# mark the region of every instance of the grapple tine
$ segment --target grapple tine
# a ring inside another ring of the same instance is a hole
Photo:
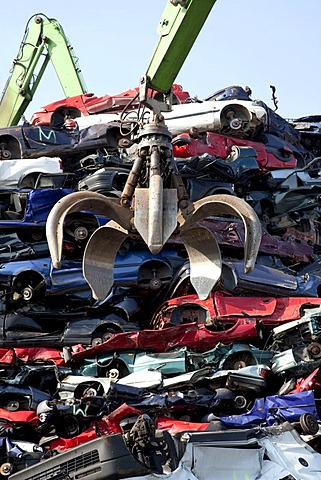
[[[93,297],[98,300],[103,300],[108,294],[113,285],[114,277],[114,264],[116,255],[121,245],[127,237],[128,235],[122,231],[106,225],[99,228],[92,234],[86,246],[83,258],[83,274],[92,291]]]
[[[184,218],[180,213],[178,219],[182,232],[192,228],[195,223],[210,216],[231,215],[237,216],[243,221],[245,229],[244,256],[245,273],[250,273],[254,268],[256,259],[261,241],[262,233],[260,221],[256,213],[253,209],[247,202],[240,198],[225,194],[216,194],[218,195],[209,196],[194,202],[194,211],[189,215]]]
[[[46,233],[49,249],[53,264],[56,268],[60,268],[61,264],[61,260],[63,239],[63,226],[65,217],[70,213],[77,211],[86,210],[99,215],[103,215],[111,218],[116,221],[125,229],[130,228],[130,220],[132,216],[132,212],[116,203],[115,201],[95,192],[74,192],[64,197],[55,204],[48,216],[46,224]]]
[[[222,266],[220,248],[215,238],[209,230],[204,227],[200,227],[196,226],[188,229],[181,233],[180,237],[187,251],[190,262],[190,280],[197,294],[201,300],[205,300],[209,295],[211,291],[221,276]]]
[[[162,248],[177,226],[177,194],[175,189],[167,189],[161,190],[161,194],[155,203],[150,199],[157,194],[157,189],[149,188],[142,188],[136,189],[135,196],[135,209],[134,224],[138,232],[145,242],[152,253],[157,254]]]

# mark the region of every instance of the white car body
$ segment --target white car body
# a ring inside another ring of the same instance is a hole
[[[226,376],[230,373],[234,373],[253,378],[260,379],[259,374],[261,368],[268,369],[267,365],[259,365],[257,366],[250,366],[244,367],[238,370],[226,370],[217,372],[212,375],[211,369],[205,368],[167,378],[165,378],[160,371],[147,368],[130,374],[120,378],[111,376],[110,378],[78,375],[70,375],[61,381],[58,388],[60,399],[64,400],[78,395],[82,396],[84,391],[90,388],[96,395],[99,388],[99,396],[103,393],[107,394],[110,388],[110,382],[114,382],[123,385],[127,385],[138,388],[151,389],[162,386],[165,390],[178,389],[185,386],[192,385],[200,378],[205,378],[208,380]]]
[[[180,462],[180,468],[191,472],[197,480],[210,480],[214,478],[220,480],[313,480],[321,477],[321,455],[310,447],[291,426],[285,426],[278,427],[266,434],[242,440],[232,439],[232,431],[226,433],[228,438],[224,439],[224,431],[220,440],[216,440],[216,435],[209,432],[199,433],[186,433],[186,451]],[[175,471],[166,478],[173,480]],[[145,476],[139,478],[154,478]]]
[[[184,132],[188,132],[193,128],[197,128],[199,132],[204,132],[208,131],[241,137],[247,136],[261,125],[266,125],[267,121],[267,114],[266,109],[254,101],[229,100],[231,101],[206,101],[199,103],[194,103],[174,105],[170,112],[162,112],[166,125],[173,137]],[[95,124],[106,123],[121,119],[121,114],[117,113],[103,114],[84,116],[75,119],[81,129]],[[126,113],[126,121],[137,120],[137,110]],[[143,116],[146,121],[151,117],[150,113],[147,108]]]
[[[23,177],[27,180],[22,186],[31,187],[32,189],[32,178],[36,178],[41,173],[50,173],[54,174],[63,172],[60,158],[56,157],[41,157],[34,159],[20,159],[0,160],[0,188],[17,188]],[[28,182],[26,176],[27,176],[28,175],[29,180]]]
[[[78,375],[70,375],[60,382],[58,389],[59,393],[59,397],[62,401],[68,398],[74,398],[75,391],[81,394],[90,388],[97,391],[97,387],[100,387],[104,394],[107,394],[110,388],[110,384],[112,381],[124,385],[128,385],[139,388],[145,388],[150,389],[155,387],[159,387],[162,383],[162,376],[161,372],[153,370],[146,369],[128,375],[120,379],[113,379],[102,377],[89,377]]]
[[[116,479],[133,480],[316,480],[321,478],[321,455],[314,450],[287,424],[265,432],[257,430],[202,432],[185,431],[179,437],[159,436],[163,441],[159,445],[160,451],[168,452],[167,457],[173,459],[173,464],[167,461],[162,464],[164,473],[153,473],[152,468],[139,461],[127,446],[124,438],[119,434],[100,437],[82,444],[44,460],[10,476],[11,480],[21,480],[41,478],[57,478],[60,473],[64,474],[63,465],[67,470],[68,476],[58,477],[73,480],[84,478],[91,480],[112,480]],[[135,476],[126,476],[125,469]],[[168,445],[168,449],[164,451],[164,441]],[[142,474],[144,468],[151,473]],[[158,435],[163,432],[158,430]]]

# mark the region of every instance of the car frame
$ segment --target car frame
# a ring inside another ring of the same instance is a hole
[[[91,152],[95,152],[101,148],[108,148],[115,149],[117,146],[117,139],[121,138],[119,122],[108,122],[110,123],[92,125],[81,129],[77,128],[70,130],[62,128],[54,128],[46,126],[37,126],[29,125],[12,126],[0,128],[0,159],[5,160],[26,158],[24,159],[38,158],[43,156],[56,157],[60,157],[64,169],[64,159],[74,156],[78,158]]]

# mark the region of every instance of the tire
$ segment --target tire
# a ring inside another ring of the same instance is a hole
[[[89,387],[85,389],[83,393],[83,397],[96,396],[97,396],[97,390],[92,387]]]
[[[300,425],[304,434],[314,435],[318,433],[319,429],[319,425],[317,420],[315,416],[313,414],[305,413],[300,416]]]
[[[38,229],[34,230],[30,229],[18,229],[17,234],[18,238],[23,242],[30,243],[41,241],[45,239],[46,237],[44,229]]]
[[[8,136],[2,136],[0,139],[0,159],[3,160],[17,159],[22,158],[21,155],[21,147],[20,143],[16,138],[12,137],[10,135]]]
[[[19,410],[20,408],[20,404],[18,400],[12,400],[7,404],[6,409],[11,412],[14,412]]]
[[[60,437],[67,438],[71,438],[75,436],[79,435],[80,431],[79,424],[75,416],[69,415],[65,415],[60,419],[58,428],[56,428],[57,435]]]
[[[255,358],[251,352],[246,351],[244,352],[237,352],[233,353],[228,356],[227,357],[222,366],[222,369],[225,369],[230,370],[228,369],[238,370],[245,367],[256,364]]]
[[[111,329],[107,331],[102,335],[102,339],[103,343],[109,340],[116,332]]]
[[[120,373],[118,369],[116,368],[112,368],[106,372],[106,378],[109,378],[111,381],[116,382],[120,377]]]
[[[15,278],[13,286],[13,301],[18,300],[22,301],[25,304],[30,304],[35,302],[44,301],[46,288],[46,284],[45,280],[42,275],[35,271],[26,271],[21,273]]]
[[[93,337],[91,342],[91,346],[95,346],[99,345],[103,343],[102,338],[103,337],[98,336],[94,336],[96,337]]]
[[[109,378],[113,381],[115,381],[128,375],[129,375],[129,370],[128,368],[122,361],[114,360],[107,368],[101,367],[101,375],[107,378]]]
[[[91,346],[94,346],[99,345],[105,342],[111,338],[114,334],[118,333],[120,332],[112,328],[106,328],[104,332],[96,332],[93,337],[91,342]]]
[[[312,342],[307,348],[309,354],[311,358],[316,359],[317,359],[321,358],[321,344],[316,342]]]
[[[233,402],[235,407],[236,408],[242,410],[246,408],[248,402],[247,401],[245,397],[241,395],[237,395],[239,396],[236,396]]]
[[[3,463],[0,467],[0,472],[1,476],[7,477],[10,476],[13,471],[13,465],[11,463],[5,462],[7,463]]]

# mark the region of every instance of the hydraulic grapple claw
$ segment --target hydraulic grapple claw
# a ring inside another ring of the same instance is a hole
[[[245,272],[249,273],[253,270],[261,240],[261,224],[254,210],[243,200],[232,195],[222,194],[206,197],[193,203],[189,199],[173,158],[171,148],[171,137],[162,119],[157,119],[141,129],[138,138],[138,145],[135,159],[120,199],[111,199],[94,192],[76,192],[65,197],[56,204],[49,215],[46,228],[49,247],[54,266],[59,268],[61,259],[64,219],[68,213],[85,210],[110,218],[111,222],[108,226],[100,228],[94,232],[87,245],[83,261],[83,271],[96,299],[102,300],[108,294],[113,283],[113,264],[119,248],[128,235],[143,239],[152,253],[158,253],[172,235],[178,236],[184,244],[190,260],[191,282],[200,298],[206,299],[221,276],[222,264],[220,250],[216,240],[212,233],[197,223],[209,217],[225,215],[238,217],[243,221],[245,229],[244,255]]]
[[[113,274],[115,258],[121,245],[129,235],[122,231],[106,225],[101,227],[96,230],[87,243],[83,259],[83,273],[85,278],[92,290],[93,297],[98,300],[103,300],[108,294],[113,286],[114,276]],[[101,252],[105,252],[102,256]]]
[[[49,249],[53,264],[56,268],[60,268],[63,240],[63,227],[64,221],[67,215],[73,212],[85,210],[90,211],[98,215],[102,215],[111,218],[116,221],[119,225],[125,229],[130,229],[132,213],[129,209],[121,206],[113,200],[95,192],[87,192],[75,192],[64,197],[54,205],[49,214],[46,225],[46,233]]]
[[[238,217],[243,221],[245,229],[244,256],[245,272],[249,273],[253,270],[261,241],[262,234],[260,221],[256,213],[250,205],[245,201],[237,197],[226,194],[216,194],[194,202],[194,211],[185,217],[181,214],[178,215],[178,221],[182,232],[190,228],[196,223],[211,216],[220,216],[225,215]]]
[[[154,254],[159,253],[162,248],[177,227],[177,199],[176,190],[172,189],[161,189],[161,195],[157,195],[159,190],[138,188],[135,193],[135,210],[134,223],[135,227],[147,245],[150,251]],[[156,200],[161,200],[157,205]]]
[[[190,260],[190,279],[193,286],[200,299],[203,300],[207,298],[212,289],[220,278],[222,269],[222,265],[220,249],[215,238],[210,231],[203,227],[197,226],[186,230],[180,234],[180,238],[186,249]]]

